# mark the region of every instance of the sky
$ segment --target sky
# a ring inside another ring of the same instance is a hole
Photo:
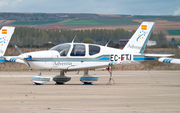
[[[83,13],[102,14],[114,14],[135,15],[180,15],[180,0],[0,0],[0,12],[23,12],[44,13]]]

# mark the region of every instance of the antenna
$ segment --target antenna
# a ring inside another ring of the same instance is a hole
[[[111,40],[112,39],[110,39],[105,46],[106,48],[107,46]]]
[[[74,41],[76,37],[76,35],[75,35],[71,43],[74,43]]]

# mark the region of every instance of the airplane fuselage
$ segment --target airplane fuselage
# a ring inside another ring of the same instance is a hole
[[[139,54],[134,53],[130,53],[122,50],[109,47],[92,44],[72,43],[67,43],[65,44],[60,44],[49,50],[45,51],[41,51],[25,53],[19,56],[19,58],[23,59],[24,57],[28,61],[31,66],[32,69],[50,69],[69,70],[76,70],[77,65],[78,66],[77,70],[92,69],[104,67],[108,67],[109,65],[120,64],[129,61],[136,61],[153,60],[157,60],[152,58],[150,59],[145,59],[145,57]]]

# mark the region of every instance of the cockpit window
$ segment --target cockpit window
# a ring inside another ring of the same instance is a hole
[[[50,49],[51,50],[55,50],[59,52],[60,54],[60,56],[66,56],[67,55],[70,48],[70,44],[60,44]]]
[[[91,55],[91,56],[96,54],[100,52],[100,47],[99,46],[89,45],[89,55]]]
[[[85,56],[85,45],[79,44],[75,44],[74,43],[73,48],[70,55],[73,56]]]

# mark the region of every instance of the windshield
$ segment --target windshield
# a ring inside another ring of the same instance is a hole
[[[55,46],[49,50],[55,50],[59,52],[60,54],[60,56],[66,56],[70,48],[70,44],[60,44],[56,46]]]

